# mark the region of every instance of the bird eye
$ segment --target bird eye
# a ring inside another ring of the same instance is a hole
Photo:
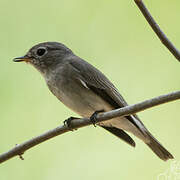
[[[46,49],[44,48],[39,48],[36,53],[38,56],[42,56],[46,53]]]

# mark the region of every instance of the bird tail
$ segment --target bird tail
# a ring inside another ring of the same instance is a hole
[[[153,137],[153,136],[146,128],[142,122],[141,122],[137,116],[133,117],[132,115],[134,121],[136,122],[142,131],[142,132],[144,135],[145,139],[142,139],[149,147],[159,158],[165,161],[169,160],[167,159],[172,159],[174,158],[172,154],[162,146],[158,140],[157,141],[155,137]]]
[[[153,152],[161,159],[165,161],[169,160],[167,159],[172,159],[174,158],[172,154],[161,145],[153,136],[150,132],[147,132],[147,134],[149,141],[146,143]]]

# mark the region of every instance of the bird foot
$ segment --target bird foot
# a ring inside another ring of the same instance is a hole
[[[99,111],[95,111],[91,116],[90,119],[94,126],[95,127],[96,127],[97,119],[97,115],[102,112],[104,112],[104,110],[97,110]]]
[[[73,131],[78,129],[74,129],[71,124],[71,121],[75,119],[80,119],[75,117],[74,117],[70,117],[64,121],[64,126],[66,126],[70,129],[69,130]]]

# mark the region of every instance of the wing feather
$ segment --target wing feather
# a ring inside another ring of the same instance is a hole
[[[88,88],[89,88],[104,99],[105,100],[111,105],[112,105],[112,108],[115,109],[127,106],[128,105],[127,103],[121,95],[113,84],[109,81],[105,75],[93,66],[87,62],[76,56],[76,57],[74,60],[73,58],[69,59],[69,63],[75,70],[79,72],[79,76],[78,78],[82,79],[86,84]],[[144,134],[145,134],[144,129],[146,132],[146,129],[144,125],[140,120],[137,115],[126,116],[127,119],[132,123]]]

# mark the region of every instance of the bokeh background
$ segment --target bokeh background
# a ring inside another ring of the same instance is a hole
[[[91,1],[77,0],[53,0],[49,1],[39,0],[28,1],[24,0],[0,0],[0,85],[0,154],[12,147],[61,124],[68,116],[78,116],[62,104],[49,92],[41,75],[32,67],[24,63],[13,63],[11,59],[25,54],[28,49],[37,43],[47,41],[56,41],[64,43],[80,56],[104,72],[117,87],[130,105],[156,96],[180,89],[180,64],[159,41],[132,0]],[[121,179],[148,180],[157,179],[158,175],[170,169],[172,161],[164,162],[157,158],[141,141],[134,137],[137,145],[135,149],[130,147],[122,141],[97,127],[90,126],[74,132],[67,133],[41,144],[25,153],[23,162],[17,157],[0,165],[0,180],[30,180],[34,179],[43,180],[49,180],[64,179],[68,180],[81,179],[101,179],[105,180],[114,179]],[[180,101],[169,103],[138,113],[144,123],[156,138],[175,156],[176,160],[180,162],[180,143],[179,139],[180,133]],[[180,48],[180,0],[160,1],[152,0],[145,2],[149,9],[164,31],[176,46]]]

